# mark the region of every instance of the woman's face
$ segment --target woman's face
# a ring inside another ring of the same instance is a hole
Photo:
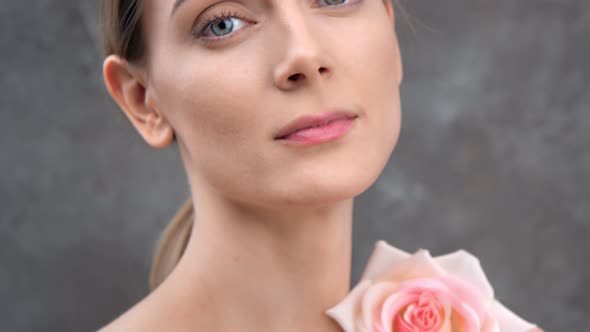
[[[202,181],[231,200],[271,207],[284,206],[288,204],[322,204],[353,197],[365,191],[376,179],[383,169],[398,140],[401,119],[400,112],[399,87],[402,76],[401,60],[389,0],[185,0],[173,11],[175,1],[147,0],[143,19],[148,51],[147,99],[151,107],[160,112],[175,132],[191,182]],[[350,130],[341,137],[312,145],[296,145],[274,137],[278,131],[299,117],[332,111],[347,111],[357,115]],[[222,17],[209,25],[206,21]]]

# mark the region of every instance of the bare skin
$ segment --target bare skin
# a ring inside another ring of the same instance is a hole
[[[145,62],[132,64],[114,55],[104,59],[104,78],[109,92],[147,143],[156,148],[168,147],[176,135],[195,204],[195,225],[185,254],[168,279],[157,290],[100,331],[258,331],[342,331],[324,312],[344,298],[349,291],[353,200],[373,184],[385,166],[398,140],[401,122],[399,92],[402,76],[401,58],[395,33],[393,9],[389,0],[325,0],[250,0],[234,1],[188,0],[171,16],[174,0],[147,0],[143,18],[148,52]],[[293,146],[272,137],[279,130],[298,116],[336,110],[348,110],[358,115],[353,127],[346,135],[335,140],[311,146]],[[222,13],[239,14],[232,19],[234,30],[220,38],[204,20]],[[201,31],[206,27],[204,35],[194,36],[190,30]]]

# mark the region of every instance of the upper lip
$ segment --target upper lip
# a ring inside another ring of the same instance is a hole
[[[304,129],[318,126],[323,125],[335,120],[346,119],[353,119],[357,117],[355,113],[344,111],[335,111],[333,112],[328,112],[317,114],[308,115],[300,117],[291,122],[280,130],[274,137],[276,139],[280,139],[290,135],[300,130]]]

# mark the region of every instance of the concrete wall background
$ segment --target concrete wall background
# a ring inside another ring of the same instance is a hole
[[[462,247],[478,256],[500,300],[522,316],[543,326],[548,331],[589,331],[590,299],[588,253],[590,246],[590,70],[590,2],[583,0],[456,0],[436,1],[414,0],[405,5],[414,17],[427,25],[415,22],[415,33],[399,18],[398,23],[405,68],[402,135],[388,166],[376,184],[356,201],[354,233],[353,282],[357,281],[376,239],[384,239],[409,252],[424,246],[439,255]],[[0,274],[0,331],[91,331],[109,321],[146,295],[148,266],[156,237],[189,191],[177,151],[148,149],[107,95],[101,81],[97,28],[97,1],[41,0],[35,1],[2,1],[0,8]]]

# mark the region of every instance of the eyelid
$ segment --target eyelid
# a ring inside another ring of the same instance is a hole
[[[208,16],[204,19],[204,23],[196,24],[193,29],[193,34],[199,36],[213,23],[224,19],[231,18],[236,18],[248,22],[252,22],[248,18],[241,14],[237,11],[233,9],[229,10],[225,9],[219,12],[212,14]]]
[[[348,2],[343,4],[335,5],[327,5],[323,7],[334,8],[338,8],[352,6],[356,5],[363,1],[364,0],[351,0]],[[321,8],[320,6],[316,6],[317,2],[322,1],[324,0],[312,0],[312,8]]]

